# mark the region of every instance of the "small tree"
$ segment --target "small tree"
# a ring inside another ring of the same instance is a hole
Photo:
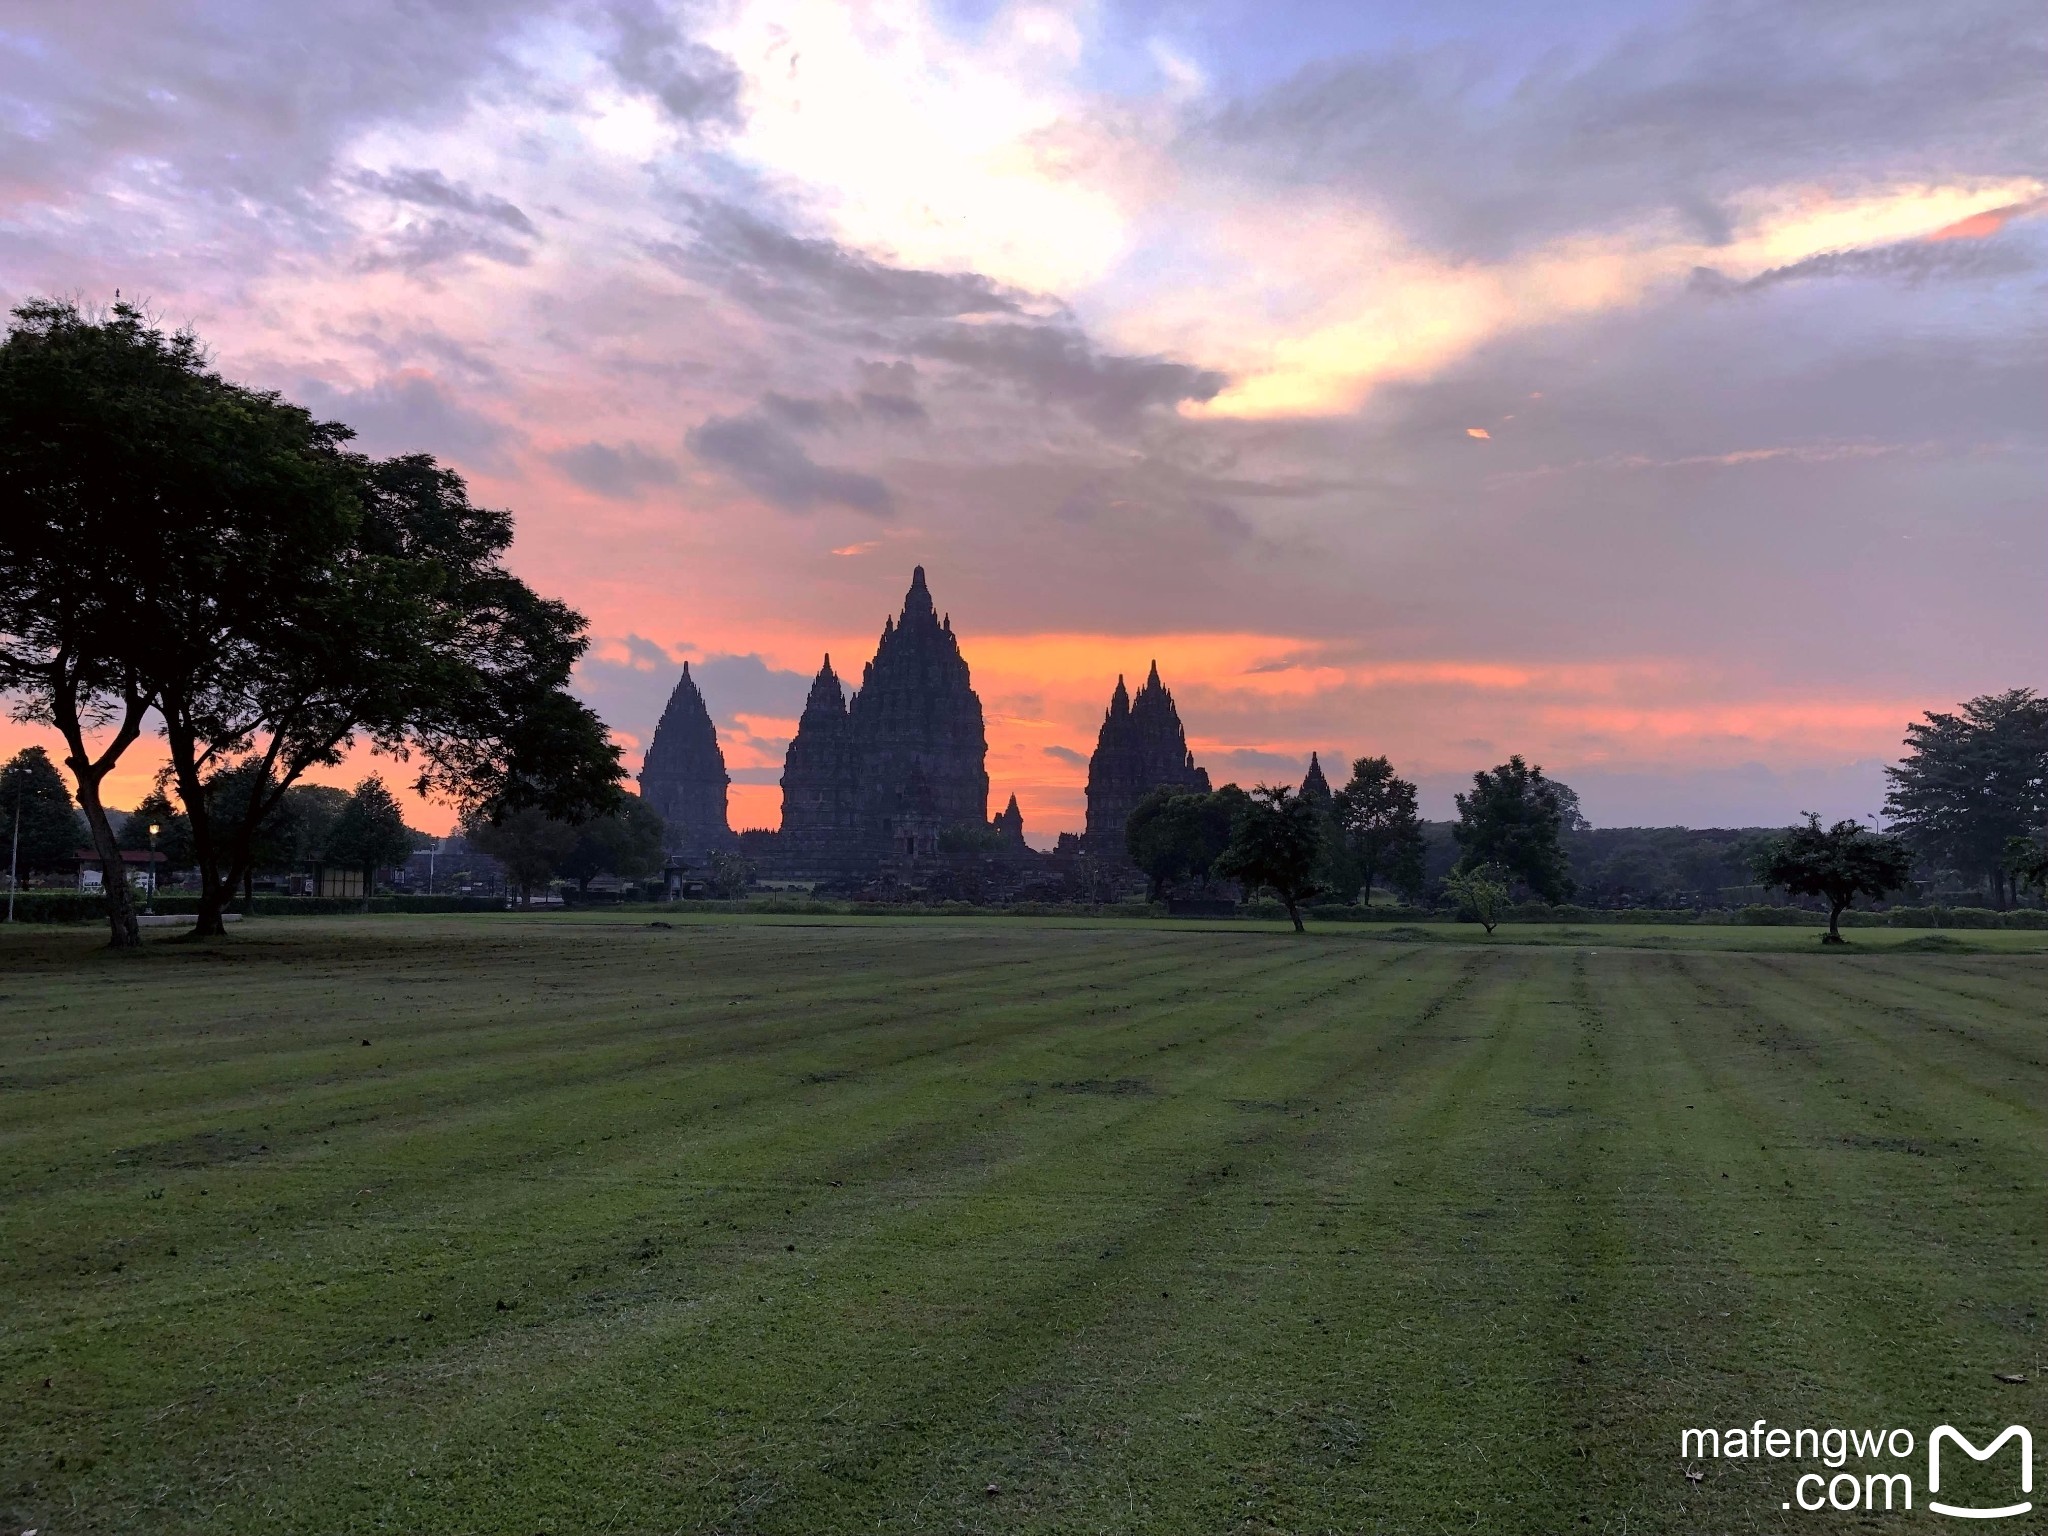
[[[537,808],[529,807],[501,813],[495,820],[480,813],[465,818],[460,827],[467,842],[503,866],[508,885],[518,891],[522,905],[530,907],[533,888],[544,884],[556,874],[573,849],[577,833],[575,827],[548,817]]]
[[[1374,884],[1381,877],[1401,890],[1413,890],[1422,884],[1424,835],[1418,812],[1416,784],[1397,777],[1388,758],[1381,756],[1356,759],[1350,781],[1335,797],[1335,811],[1361,879],[1360,903],[1369,905]]]
[[[1269,889],[1283,903],[1297,933],[1306,932],[1299,907],[1322,891],[1316,876],[1322,852],[1322,824],[1315,806],[1299,797],[1290,786],[1258,786],[1236,820],[1230,843],[1213,864],[1214,874],[1241,881],[1248,889]]]
[[[639,796],[624,793],[618,806],[607,814],[590,819],[576,828],[576,838],[559,872],[578,882],[579,892],[586,894],[591,880],[604,873],[633,881],[662,870],[665,823],[655,809]]]
[[[1490,937],[1506,910],[1511,896],[1510,883],[1498,865],[1487,863],[1454,869],[1445,881],[1445,891],[1457,904],[1461,912],[1479,922]]]
[[[738,900],[745,896],[755,876],[755,869],[752,863],[741,854],[728,850],[717,850],[710,855],[707,882],[713,894],[721,899]]]
[[[75,805],[61,775],[41,746],[25,747],[0,768],[0,857],[13,860],[21,878],[67,868],[77,856],[82,836]]]
[[[405,864],[415,845],[415,837],[405,825],[400,805],[379,776],[371,775],[358,783],[329,830],[324,851],[327,861],[363,871],[365,900],[373,893],[376,870]]]
[[[2014,837],[2008,843],[2007,864],[2015,892],[2030,890],[2048,898],[2048,833],[2037,837]]]
[[[1873,833],[1854,820],[1843,820],[1824,830],[1817,814],[1808,812],[1806,827],[1795,827],[1768,841],[1756,853],[1752,867],[1757,880],[1767,887],[1782,887],[1792,894],[1818,896],[1829,903],[1829,926],[1822,943],[1843,944],[1838,919],[1859,894],[1878,900],[1909,885],[1913,858],[1907,844],[1897,836]]]
[[[1541,898],[1552,903],[1567,900],[1575,888],[1561,841],[1567,811],[1577,820],[1577,797],[1560,795],[1560,787],[1517,755],[1493,770],[1474,773],[1473,790],[1455,797],[1460,818],[1453,831],[1461,852],[1460,867],[1470,869],[1482,864],[1496,865],[1505,879],[1520,881]]]

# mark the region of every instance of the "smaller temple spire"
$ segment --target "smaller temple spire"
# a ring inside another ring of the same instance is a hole
[[[1312,749],[1311,762],[1300,788],[1301,798],[1326,805],[1332,798],[1332,792],[1319,760],[1319,755]]]
[[[1129,713],[1130,708],[1130,699],[1123,674],[1119,675],[1108,712],[1112,718]]]
[[[828,652],[810,688],[805,709],[807,715],[816,709],[823,708],[836,713],[844,713],[845,699],[840,681],[833,670]]]

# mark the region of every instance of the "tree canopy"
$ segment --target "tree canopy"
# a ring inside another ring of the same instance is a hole
[[[1424,833],[1419,816],[1416,784],[1396,776],[1389,758],[1376,756],[1355,759],[1350,780],[1334,797],[1334,812],[1358,875],[1362,901],[1369,906],[1373,887],[1382,879],[1406,895],[1419,891],[1423,882]]]
[[[415,847],[415,834],[405,825],[401,807],[381,778],[373,774],[358,782],[328,829],[322,850],[325,862],[365,872],[364,893],[368,897],[376,869],[403,866]]]
[[[502,866],[509,885],[519,893],[522,905],[530,906],[533,892],[557,875],[577,842],[578,832],[575,826],[551,817],[534,805],[489,816],[479,811],[466,816],[460,827],[466,842]]]
[[[473,507],[460,477],[420,454],[378,462],[348,449],[349,429],[212,373],[192,335],[167,336],[128,305],[94,319],[63,303],[24,305],[0,353],[0,689],[64,733],[81,806],[108,869],[119,859],[98,789],[153,707],[159,713],[203,881],[196,933],[218,933],[224,901],[255,860],[260,830],[307,769],[336,763],[359,738],[416,768],[415,789],[465,808],[535,808],[572,818],[609,808],[623,772],[602,723],[565,688],[586,642],[582,617],[534,592],[501,564],[513,532],[509,514]],[[115,942],[136,941],[123,882],[109,882]],[[228,770],[250,775],[232,812],[208,790]],[[108,732],[95,753],[86,735]]]
[[[560,864],[559,873],[578,882],[579,890],[587,891],[592,880],[603,874],[634,881],[659,872],[663,868],[665,822],[649,803],[628,792],[610,812],[587,820],[577,827],[575,840]]]
[[[1561,839],[1567,811],[1577,818],[1577,797],[1559,795],[1560,786],[1516,755],[1492,770],[1475,772],[1471,791],[1456,796],[1459,818],[1453,833],[1461,852],[1460,868],[1470,869],[1485,864],[1497,865],[1504,877],[1519,882],[1547,902],[1567,901],[1575,888]]]
[[[1887,812],[1897,830],[1924,861],[1989,885],[1996,906],[2007,906],[2011,891],[2006,850],[2013,839],[2031,836],[2048,823],[2048,700],[2027,687],[1972,699],[1953,712],[1933,712],[1907,727],[1907,756],[1898,766],[1888,768]]]
[[[164,856],[164,869],[171,870],[190,868],[194,860],[193,844],[189,820],[171,799],[160,781],[128,814],[116,835],[119,846],[127,850],[154,850]],[[149,830],[152,825],[159,829],[153,839]]]
[[[0,855],[14,860],[21,878],[63,870],[76,859],[82,838],[75,805],[62,776],[41,746],[29,746],[0,766]]]
[[[1757,849],[1753,867],[1758,881],[1768,887],[1782,887],[1792,894],[1818,896],[1829,904],[1829,927],[1822,942],[1843,943],[1838,919],[1859,894],[1878,900],[1910,883],[1913,855],[1903,840],[1895,835],[1873,833],[1854,820],[1842,820],[1823,830],[1818,814],[1808,813],[1806,826],[1792,828]]]
[[[1214,874],[1243,882],[1247,889],[1270,889],[1285,907],[1297,933],[1305,931],[1299,907],[1316,896],[1322,889],[1317,876],[1322,850],[1323,822],[1315,804],[1297,795],[1290,786],[1258,786],[1238,813],[1228,846],[1213,864]]]
[[[1131,860],[1148,876],[1151,900],[1160,900],[1176,885],[1197,885],[1210,878],[1216,862],[1230,844],[1234,824],[1247,803],[1247,796],[1233,784],[1209,794],[1166,786],[1153,790],[1140,800],[1126,824],[1126,847]]]

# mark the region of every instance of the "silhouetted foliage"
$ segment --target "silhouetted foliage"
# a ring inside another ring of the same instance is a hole
[[[1544,901],[1566,901],[1576,889],[1561,842],[1567,804],[1539,767],[1530,767],[1518,754],[1493,770],[1474,773],[1473,790],[1455,797],[1460,816],[1453,833],[1461,852],[1460,867],[1469,870],[1488,863],[1497,866],[1507,879],[1520,882]],[[1568,802],[1576,818],[1576,796]]]
[[[1249,891],[1267,889],[1284,905],[1297,933],[1305,931],[1299,908],[1322,891],[1317,879],[1323,832],[1322,820],[1313,804],[1300,798],[1290,786],[1258,786],[1238,813],[1228,846],[1215,861],[1212,871],[1220,877],[1239,880]]]
[[[1380,756],[1355,759],[1350,780],[1334,798],[1334,811],[1359,879],[1360,899],[1369,905],[1374,884],[1383,878],[1394,888],[1411,897],[1422,888],[1425,837],[1417,809],[1417,785],[1396,775],[1388,758]]]
[[[576,844],[578,828],[550,817],[537,807],[530,806],[502,812],[494,819],[480,812],[469,814],[460,825],[465,841],[503,867],[508,885],[519,893],[522,905],[530,906],[534,888],[543,886],[560,871]]]
[[[168,796],[161,775],[158,783],[128,815],[117,833],[117,840],[122,849],[144,851],[152,847],[164,856],[166,870],[189,869],[194,863],[194,848],[189,821]],[[149,828],[153,825],[159,828],[155,838],[150,837]]]
[[[25,717],[47,722],[62,735],[81,811],[103,870],[112,944],[128,948],[140,943],[115,833],[102,798],[102,785],[140,733],[158,692],[155,671],[167,652],[206,647],[218,602],[244,613],[265,581],[268,550],[242,547],[237,531],[250,505],[273,499],[278,459],[338,465],[338,432],[274,409],[274,398],[232,388],[207,371],[201,346],[189,332],[168,336],[128,304],[95,319],[64,303],[37,301],[20,306],[0,354],[0,685]],[[315,492],[293,499],[300,527],[284,537],[318,540],[342,514],[343,496]]]
[[[415,847],[415,835],[405,825],[401,807],[381,778],[372,774],[358,783],[327,831],[322,850],[325,862],[363,871],[365,899],[372,894],[376,870],[404,865]]]
[[[1955,712],[1934,712],[1907,727],[1907,756],[1898,766],[1885,769],[1890,785],[1886,808],[1895,828],[1922,859],[1989,885],[1996,906],[2005,908],[2009,898],[2007,850],[2012,839],[2030,836],[2048,822],[2048,699],[2024,688],[1971,699]]]
[[[2044,897],[2048,897],[2048,832],[2035,837],[2015,837],[2008,842],[2006,866],[2013,881],[2015,891],[2031,890]]]
[[[611,804],[622,770],[604,727],[564,686],[586,643],[581,616],[536,594],[503,568],[510,516],[472,506],[460,477],[420,455],[376,462],[348,450],[349,429],[210,373],[192,336],[166,337],[125,305],[96,321],[61,303],[23,306],[0,359],[0,684],[65,733],[82,804],[104,860],[114,850],[97,789],[152,705],[159,713],[203,880],[195,933],[218,933],[225,897],[251,865],[260,829],[306,769],[338,762],[357,736],[417,764],[416,789],[460,805],[578,817]],[[208,786],[227,768],[251,774],[237,818],[219,818]],[[119,895],[111,904],[116,943],[134,939]],[[112,732],[96,756],[83,739],[94,725]]]
[[[1211,793],[1181,790],[1168,786],[1153,790],[1140,800],[1126,823],[1126,849],[1133,862],[1148,876],[1151,900],[1160,900],[1171,887],[1208,881],[1218,859],[1230,844],[1233,827],[1248,803],[1248,797],[1234,784]]]
[[[591,881],[599,875],[609,875],[635,881],[660,872],[663,866],[665,822],[652,806],[635,794],[623,794],[616,808],[577,825],[575,841],[560,866],[560,874],[577,881],[579,892],[587,892]]]
[[[1756,851],[1753,868],[1759,882],[1769,887],[1781,887],[1796,895],[1818,896],[1829,904],[1829,931],[1822,937],[1825,943],[1842,944],[1838,918],[1859,894],[1879,899],[1910,884],[1912,853],[1901,837],[1873,833],[1854,820],[1843,820],[1824,830],[1817,814],[1807,813],[1807,826],[1791,828]]]
[[[21,879],[68,869],[76,857],[82,840],[76,808],[63,778],[42,747],[32,746],[23,749],[0,768],[0,857],[11,860]]]

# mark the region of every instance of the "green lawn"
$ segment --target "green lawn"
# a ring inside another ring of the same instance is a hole
[[[252,921],[223,944],[111,958],[86,931],[0,934],[0,1532],[836,1532],[1743,1532],[1942,1528],[1941,1517],[1783,1513],[1804,1464],[1679,1459],[1681,1427],[1749,1425],[1992,1429],[2020,1421],[2048,1441],[2041,1318],[2048,1305],[2048,934],[1964,933],[1934,953],[1913,932],[1857,930],[1841,955],[1792,930],[1430,929],[1413,941],[1362,925],[1291,935],[1243,925],[1030,921],[500,918]],[[1924,1502],[1925,1453],[1900,1463]]]

